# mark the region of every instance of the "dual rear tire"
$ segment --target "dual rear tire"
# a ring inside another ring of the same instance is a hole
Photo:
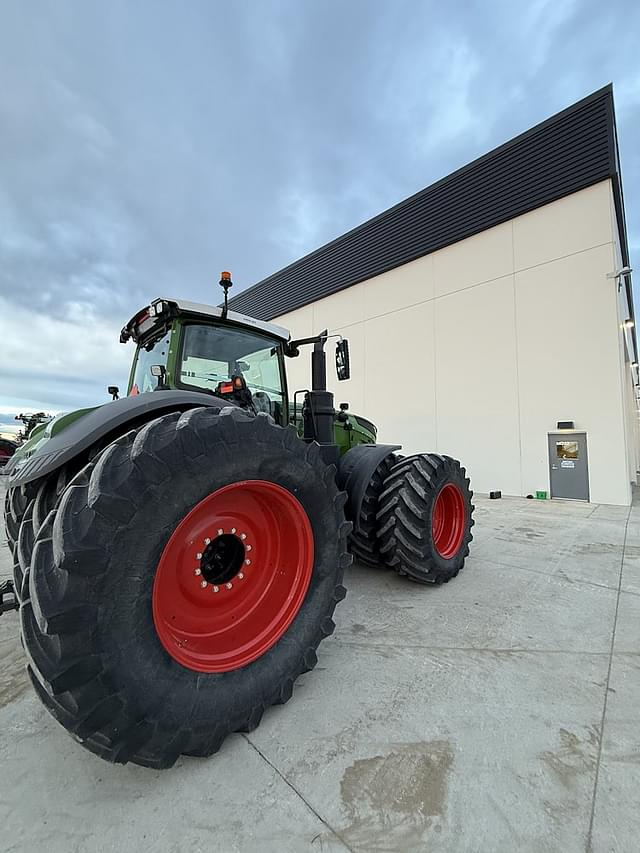
[[[441,584],[456,576],[464,565],[472,539],[473,513],[472,493],[466,471],[458,461],[448,456],[424,453],[401,458],[391,454],[382,461],[374,473],[366,489],[361,511],[350,539],[352,554],[364,564],[387,566],[417,582],[427,584]]]

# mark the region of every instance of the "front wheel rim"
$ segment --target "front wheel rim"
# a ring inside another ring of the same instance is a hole
[[[435,548],[443,559],[451,559],[456,555],[462,545],[466,524],[467,514],[464,497],[461,489],[455,483],[447,483],[440,490],[435,501],[432,517],[432,535]]]
[[[163,550],[155,575],[152,598],[154,624],[161,643],[175,661],[192,670],[211,673],[235,670],[257,659],[275,645],[295,618],[306,596],[312,573],[314,558],[313,534],[307,514],[297,498],[282,486],[268,481],[247,480],[225,486],[200,501],[180,522]]]

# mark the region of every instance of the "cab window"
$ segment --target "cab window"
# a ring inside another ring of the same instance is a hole
[[[134,374],[129,394],[130,396],[155,390],[158,386],[158,378],[152,375],[150,369],[152,365],[162,365],[166,368],[169,349],[169,335],[166,333],[148,342],[145,346],[140,346],[137,351]]]
[[[219,383],[231,380],[234,375],[242,375],[251,393],[257,410],[268,412],[279,422],[284,408],[284,397],[279,355],[280,349],[272,340],[252,333],[226,326],[208,326],[192,324],[185,327],[181,354],[180,385],[215,391]]]

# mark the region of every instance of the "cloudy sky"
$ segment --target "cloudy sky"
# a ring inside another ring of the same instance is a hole
[[[159,293],[217,303],[219,270],[230,268],[239,291],[612,80],[614,85],[632,259],[640,265],[640,62],[640,4],[628,0],[548,0],[446,3],[423,0],[233,0],[75,0],[0,0],[0,414],[22,409],[65,410],[106,400],[106,384],[125,385],[132,349],[118,344],[118,330],[135,311]]]

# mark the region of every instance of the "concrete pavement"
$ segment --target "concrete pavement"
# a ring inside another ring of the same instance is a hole
[[[0,850],[5,851],[210,851],[554,851],[636,851],[640,832],[640,510],[586,504],[478,498],[473,552],[461,576],[441,588],[423,588],[386,571],[353,567],[347,574],[348,597],[337,609],[337,632],[320,646],[318,668],[299,679],[291,702],[268,711],[256,732],[230,737],[219,754],[210,760],[181,759],[173,770],[162,772],[108,765],[79,747],[38,704],[24,673],[16,614],[0,618]],[[0,576],[9,575],[11,559],[2,537]]]

